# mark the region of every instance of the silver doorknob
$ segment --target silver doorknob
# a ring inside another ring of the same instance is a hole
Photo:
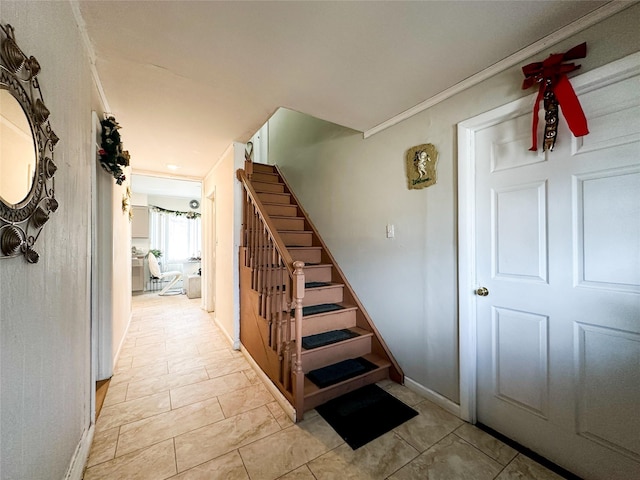
[[[480,287],[474,292],[479,296],[488,296],[489,294],[489,293],[488,289],[484,287]]]

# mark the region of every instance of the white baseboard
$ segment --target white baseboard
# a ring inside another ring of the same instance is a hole
[[[296,421],[296,413],[294,408],[257,364],[248,351],[241,345],[240,351],[241,351],[258,376],[290,419],[295,423]]]
[[[405,376],[404,381],[405,386],[409,389],[425,397],[429,400],[442,408],[460,418],[460,406],[449,399],[434,391]]]
[[[218,321],[217,315],[214,315],[214,322],[225,336],[229,342],[229,343],[234,350],[240,350],[239,345],[239,341],[235,341],[231,336],[226,330],[222,324]]]
[[[67,472],[63,480],[82,480],[85,468],[89,455],[95,431],[95,424],[91,424],[89,428],[85,430],[81,439],[72,458]]]

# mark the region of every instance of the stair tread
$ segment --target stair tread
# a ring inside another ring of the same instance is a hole
[[[319,351],[323,349],[330,348],[338,344],[342,343],[356,340],[361,337],[370,337],[374,334],[366,330],[358,327],[345,328],[347,329],[332,330],[327,332],[323,332],[318,334],[309,335],[303,338],[303,348],[302,352]],[[305,339],[314,340],[310,337],[316,337],[316,338],[325,334],[336,332],[341,332],[344,331],[348,331],[355,335],[353,336],[322,345],[311,347],[304,347]]]
[[[305,290],[310,290],[312,289],[318,291],[318,290],[334,288],[338,287],[343,288],[344,284],[343,283],[325,282],[311,282],[309,283],[319,284],[323,284],[321,285],[314,285],[307,287],[305,283]]]
[[[302,249],[314,249],[319,250],[323,248],[320,246],[292,246],[288,248],[291,249],[297,249],[295,250]]]
[[[267,194],[278,195],[287,196],[291,196],[291,194],[286,192],[257,192],[260,193]],[[265,203],[264,201],[263,203]],[[268,203],[267,201],[266,203]]]
[[[305,376],[304,383],[304,393],[305,399],[321,392],[333,389],[338,389],[342,386],[350,382],[367,375],[389,367],[391,363],[385,359],[375,354],[371,353],[360,357],[375,365],[377,368],[366,372],[360,375],[355,376],[334,384],[321,388],[315,384]]]
[[[304,318],[307,319],[318,317],[331,314],[333,313],[340,312],[340,313],[354,310],[357,310],[357,306],[349,304],[339,303],[336,304],[339,305],[344,308],[342,308],[338,310],[328,311],[319,313],[311,314],[304,315]]]

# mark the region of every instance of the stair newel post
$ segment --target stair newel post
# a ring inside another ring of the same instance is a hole
[[[302,365],[302,333],[303,301],[305,294],[305,285],[304,262],[300,261],[294,261],[293,297],[295,308],[295,363],[293,371],[294,377],[293,394],[296,413],[296,421],[302,420],[304,409],[304,375]]]
[[[282,344],[283,345],[281,359],[282,357],[281,368],[282,382],[285,389],[290,391],[292,370],[291,359],[291,321],[292,317],[291,313],[293,306],[292,298],[293,286],[292,279],[288,274],[285,275],[286,285],[285,292],[286,300],[285,298],[286,311],[284,317],[284,321],[281,328]]]

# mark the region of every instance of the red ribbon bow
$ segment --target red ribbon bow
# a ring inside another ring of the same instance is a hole
[[[537,131],[539,116],[539,104],[543,97],[547,81],[551,82],[551,86],[564,115],[570,130],[575,137],[583,136],[589,133],[586,118],[578,99],[566,75],[568,73],[581,67],[573,63],[561,64],[565,61],[586,57],[586,41],[563,54],[552,54],[545,61],[532,63],[522,67],[525,78],[522,88],[527,89],[539,82],[539,91],[534,106],[532,132],[532,144],[531,151],[537,151]]]

